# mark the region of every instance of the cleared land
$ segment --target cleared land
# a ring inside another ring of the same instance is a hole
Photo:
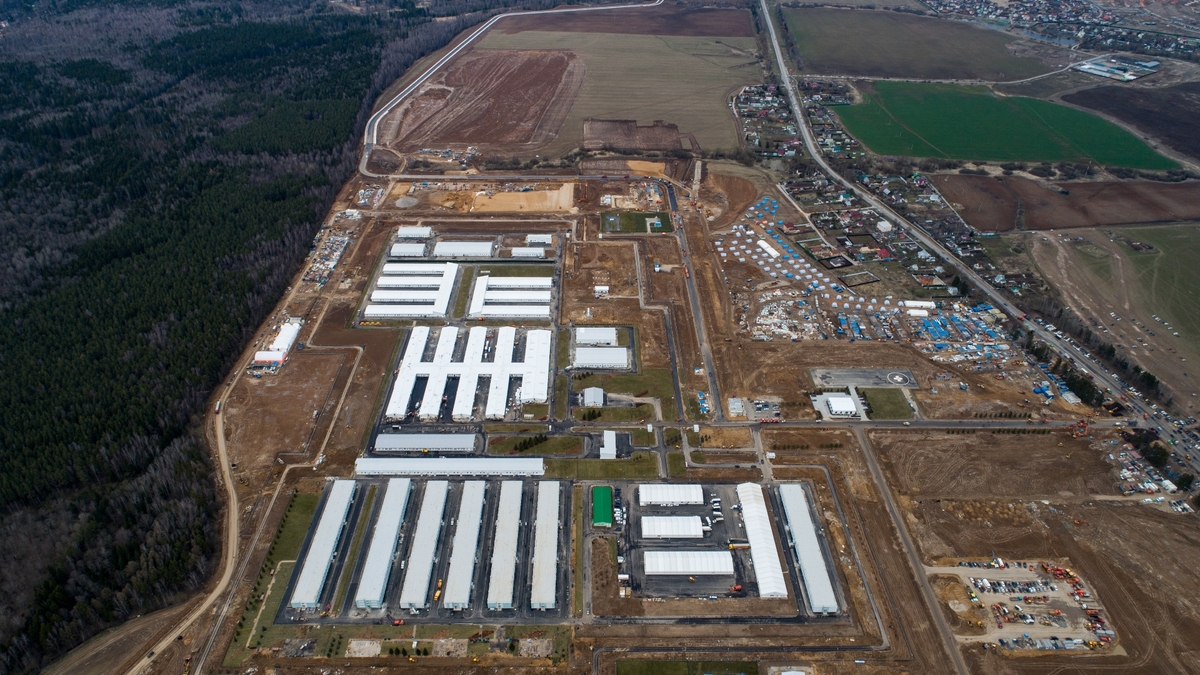
[[[584,119],[635,120],[644,126],[660,120],[677,125],[681,134],[692,134],[700,146],[708,150],[737,148],[738,140],[736,124],[726,105],[726,96],[736,88],[760,81],[760,70],[754,54],[756,43],[753,37],[686,37],[555,31],[531,31],[508,33],[491,31],[481,43],[482,50],[547,50],[572,51],[585,65],[586,76],[556,141],[544,148],[543,155],[560,154],[582,145]]]
[[[472,52],[437,75],[415,96],[410,98],[385,119],[382,132],[387,142],[400,151],[411,152],[424,147],[442,148],[450,145],[543,144],[554,138],[584,78],[583,66],[569,51],[525,51],[501,52]]]
[[[1137,223],[1172,222],[1200,219],[1200,183],[1114,182],[1082,182],[1053,184],[1050,188],[1029,179],[1018,177],[999,178],[963,175],[934,175],[932,179],[945,198],[958,207],[961,215],[977,230],[993,232],[1006,232],[1017,228],[1035,230],[1088,227]]]
[[[1137,128],[1169,145],[1177,151],[1195,158],[1200,158],[1200,134],[1196,133],[1195,123],[1200,117],[1200,82],[1191,82],[1164,88],[1134,88],[1118,86],[1102,86],[1080,91],[1063,96],[1063,100],[1073,104],[1103,112]]]
[[[1123,129],[1098,117],[1047,101],[1020,97],[998,97],[983,87],[897,82],[877,82],[864,89],[864,103],[840,108],[836,111],[850,133],[879,154],[998,161],[1094,161],[1101,164],[1144,169],[1171,169],[1178,164],[1160,155]]]
[[[754,30],[749,12],[743,9],[691,8],[665,4],[650,8],[622,9],[600,12],[574,13],[514,17],[503,21],[495,30],[505,33],[515,33],[527,31],[549,31],[676,36],[754,37]]]
[[[802,69],[813,74],[858,75],[872,77],[907,77],[923,79],[976,79],[990,81],[1017,80],[1049,72],[1037,58],[1018,57],[1011,54],[1008,47],[1016,39],[1009,35],[971,26],[962,22],[918,17],[893,12],[851,11],[832,9],[785,9],[787,24],[802,58]]]

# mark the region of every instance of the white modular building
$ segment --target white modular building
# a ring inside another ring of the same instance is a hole
[[[537,245],[542,246],[549,246],[553,244],[553,234],[528,234],[525,238],[526,246],[533,246]]]
[[[549,318],[551,314],[553,277],[542,277],[510,278],[494,278],[488,274],[475,280],[469,305],[468,317],[504,317]]]
[[[605,393],[603,389],[599,387],[590,387],[584,389],[582,393],[584,407],[600,407],[604,406],[605,400]]]
[[[454,263],[384,263],[381,275],[371,296],[371,303],[364,308],[363,315],[366,319],[415,317],[445,317],[460,267]]]
[[[256,352],[253,361],[254,365],[280,365],[287,360],[289,352],[300,334],[303,323],[301,319],[291,319],[281,325],[278,333],[266,349]]]
[[[463,492],[452,545],[450,562],[443,600],[444,607],[451,610],[459,610],[469,608],[484,504],[486,482],[482,481],[468,481],[463,484]]]
[[[396,239],[428,239],[432,234],[432,228],[427,226],[402,226],[397,228]]]
[[[393,560],[398,542],[399,531],[403,522],[409,496],[411,481],[406,478],[393,478],[388,481],[377,521],[372,535],[355,597],[355,606],[361,609],[380,609],[383,605],[385,592],[393,564]]]
[[[510,250],[513,258],[544,258],[547,249],[543,247],[515,247]]]
[[[517,398],[520,403],[544,403],[548,400],[551,341],[550,330],[531,330],[526,333],[524,360],[518,363],[512,359],[516,341],[516,328],[509,326],[496,329],[493,345],[494,357],[493,361],[484,361],[489,329],[478,326],[469,329],[463,362],[452,361],[459,334],[458,327],[447,326],[440,329],[436,348],[431,362],[422,360],[430,335],[429,326],[413,327],[385,412],[385,418],[395,420],[407,417],[413,391],[419,377],[427,378],[425,392],[419,404],[418,415],[423,421],[437,420],[442,411],[442,398],[449,377],[458,376],[455,402],[451,412],[453,419],[462,422],[471,420],[480,377],[489,376],[490,382],[485,407],[485,418],[502,420],[508,411],[509,382],[512,377],[521,377],[521,386]]]
[[[448,488],[447,481],[428,481],[426,485],[421,507],[406,566],[406,575],[403,582],[399,603],[401,609],[425,609],[428,605],[429,586],[438,546]]]
[[[700,505],[704,504],[704,493],[701,485],[695,484],[650,483],[637,485],[640,506],[661,506]]]
[[[356,484],[355,480],[336,480],[328,493],[320,519],[309,546],[292,594],[290,605],[293,609],[314,609],[318,607],[322,591],[353,500]]]
[[[432,453],[469,453],[475,451],[477,438],[476,434],[436,434],[432,433],[398,434],[389,433],[377,435],[373,452],[386,454],[391,453]]]
[[[391,247],[389,253],[389,257],[398,258],[424,257],[426,247],[426,243],[394,243]]]
[[[642,539],[673,539],[677,538],[694,539],[704,537],[703,524],[699,516],[643,516],[641,520]]]
[[[491,566],[486,607],[490,610],[513,609],[513,603],[517,554],[517,547],[520,524],[523,485],[521,481],[504,481],[501,486],[491,558]]]
[[[827,408],[831,416],[838,417],[858,417],[858,410],[854,400],[851,396],[843,395],[827,395],[825,399]]]
[[[765,253],[773,259],[779,258],[781,254],[778,250],[773,247],[764,240],[759,239],[756,245]]]
[[[435,244],[433,255],[437,257],[482,258],[492,257],[495,241],[440,241]]]
[[[807,493],[799,483],[784,483],[779,486],[779,491],[806,594],[811,612],[821,614],[830,614],[839,612],[839,604],[833,585],[830,569],[823,554]]]
[[[588,326],[575,328],[575,340],[577,345],[612,346],[618,346],[617,330],[615,327]]]
[[[356,473],[361,476],[539,476],[544,474],[544,460],[540,458],[494,458],[490,457],[452,458],[433,457],[377,458],[358,458],[355,463]]]
[[[558,541],[560,526],[559,512],[560,494],[560,483],[556,481],[540,481],[538,485],[531,581],[532,588],[530,602],[531,609],[554,609],[557,605],[557,583]]]
[[[727,550],[672,550],[662,551],[646,550],[644,554],[645,575],[651,576],[734,576],[732,553]]]
[[[759,596],[765,598],[788,598],[786,583],[780,561],[779,551],[772,527],[762,487],[754,483],[742,483],[737,486],[737,490],[746,532],[750,547],[751,559],[758,587]]]
[[[628,369],[630,365],[630,358],[629,349],[625,347],[576,347],[572,367],[579,368],[608,369]]]
[[[617,455],[617,448],[616,431],[607,430],[603,432],[603,443],[600,450],[600,459],[616,459]]]

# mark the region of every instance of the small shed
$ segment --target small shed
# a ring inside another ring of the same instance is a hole
[[[586,407],[602,407],[605,402],[605,393],[603,389],[598,387],[591,387],[583,389],[583,405]]]

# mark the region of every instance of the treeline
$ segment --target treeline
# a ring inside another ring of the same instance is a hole
[[[5,531],[50,521],[63,523],[37,557],[15,545],[30,536],[10,536],[0,556],[6,566],[0,598],[0,673],[30,673],[109,626],[178,601],[212,575],[220,545],[215,518],[219,507],[207,449],[199,430],[205,402],[296,272],[333,197],[355,168],[360,133],[377,95],[417,60],[513,1],[438,3],[429,13],[407,0],[371,4],[353,15],[328,3],[290,0],[257,3],[88,0],[26,4],[1,0],[0,13],[14,20],[0,44],[0,507]],[[473,14],[433,20],[457,6]],[[534,0],[521,6],[547,7],[549,0]]]

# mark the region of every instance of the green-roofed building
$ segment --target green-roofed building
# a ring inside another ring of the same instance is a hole
[[[614,511],[613,506],[613,488],[610,486],[592,486],[592,523],[593,527],[612,527]]]

